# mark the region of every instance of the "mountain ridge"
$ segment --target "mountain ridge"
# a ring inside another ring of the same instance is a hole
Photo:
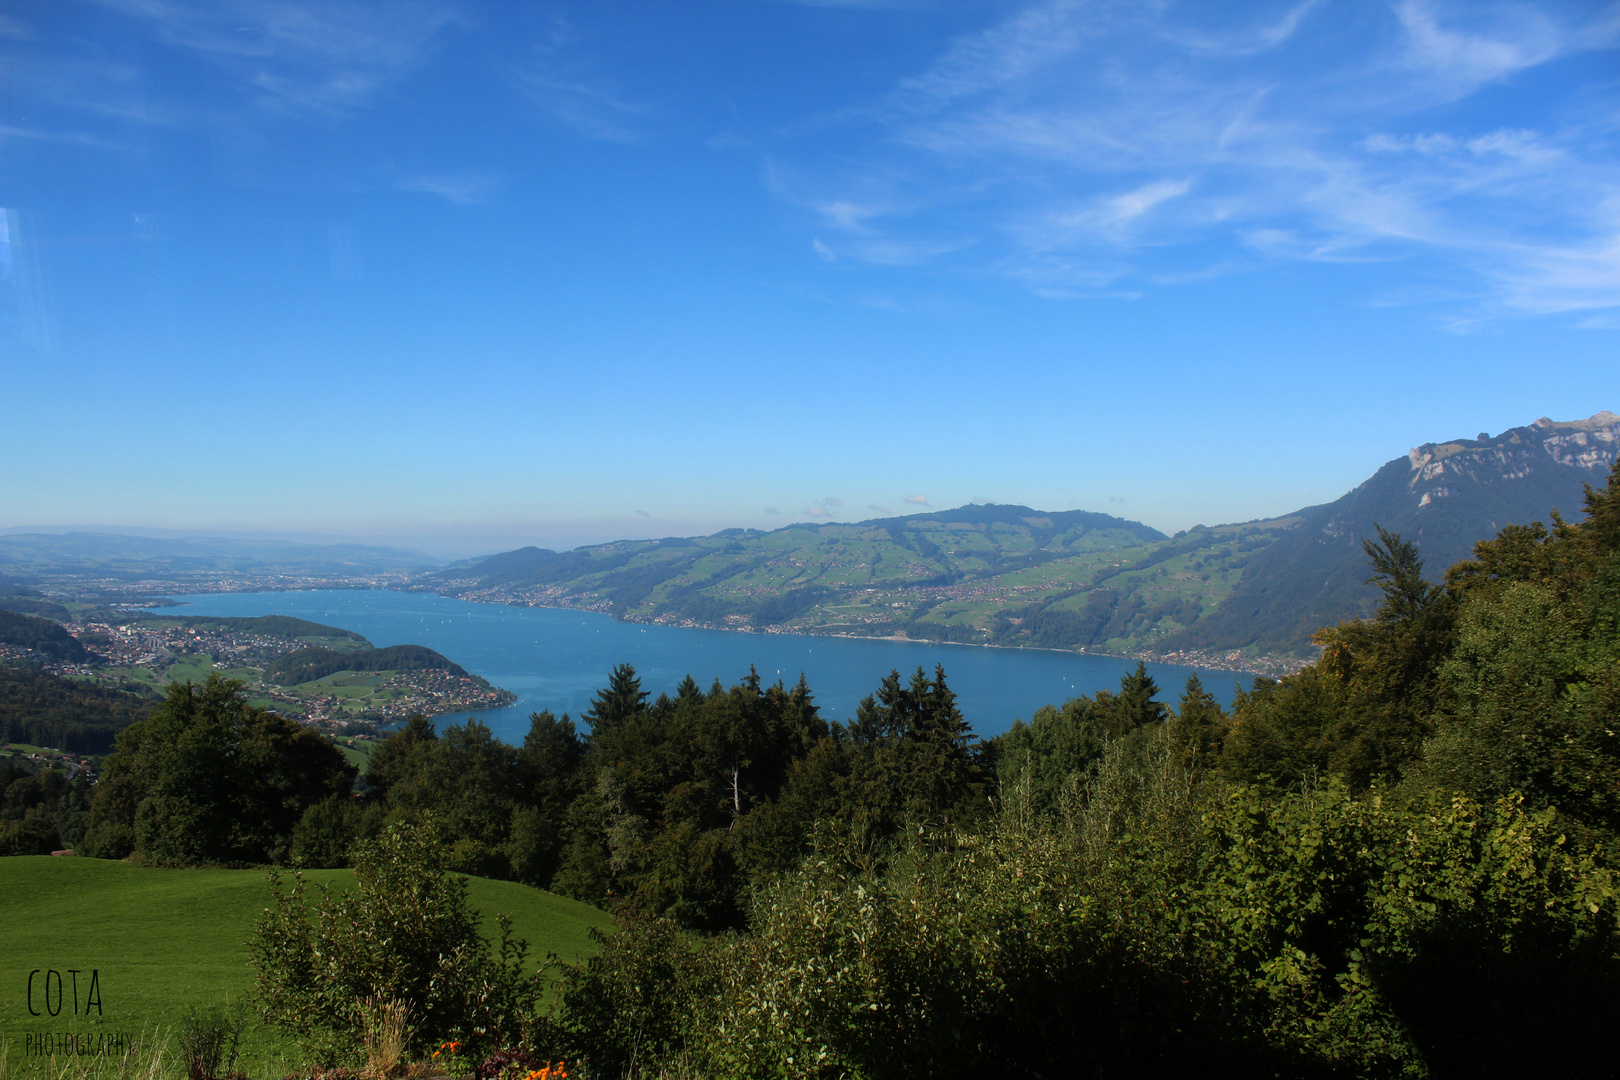
[[[1438,582],[1448,566],[1471,555],[1474,544],[1495,535],[1504,525],[1550,522],[1553,511],[1578,516],[1586,484],[1599,484],[1620,451],[1620,417],[1605,410],[1583,420],[1557,422],[1546,418],[1490,436],[1423,444],[1384,464],[1368,479],[1336,501],[1298,511],[1302,523],[1256,560],[1253,572],[1211,618],[1166,640],[1165,649],[1233,649],[1302,652],[1315,628],[1369,613],[1379,594],[1369,583],[1362,543],[1381,526],[1414,542],[1425,562],[1425,576]]]
[[[1016,504],[977,504],[853,522],[800,522],[774,530],[728,529],[707,536],[612,542],[560,552],[528,547],[415,577],[413,587],[474,599],[608,611],[621,619],[766,631],[875,635],[986,644],[1242,661],[1259,656],[1309,657],[1315,629],[1369,612],[1377,593],[1368,583],[1362,541],[1382,526],[1415,541],[1433,578],[1507,524],[1547,520],[1555,507],[1567,515],[1578,512],[1585,483],[1598,483],[1620,449],[1620,418],[1607,411],[1576,421],[1540,420],[1496,435],[1425,443],[1390,461],[1341,498],[1274,518],[1188,530],[1171,538],[1145,524],[1087,510],[1043,511]]]

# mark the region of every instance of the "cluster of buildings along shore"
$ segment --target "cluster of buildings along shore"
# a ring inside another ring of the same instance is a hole
[[[152,687],[164,681],[175,664],[206,665],[243,681],[250,697],[267,700],[274,711],[313,726],[332,727],[354,722],[393,723],[415,714],[436,715],[510,705],[517,698],[509,692],[438,668],[389,673],[346,694],[339,687],[289,688],[266,683],[258,673],[280,657],[311,643],[303,640],[270,636],[213,625],[192,626],[182,622],[156,625],[133,622],[69,622],[63,627],[96,657],[90,662],[61,661],[18,646],[0,644],[0,658],[19,660],[59,675],[121,688],[135,682]],[[137,676],[136,671],[149,673],[146,680]]]

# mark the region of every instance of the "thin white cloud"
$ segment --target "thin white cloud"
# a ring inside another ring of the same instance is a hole
[[[1314,0],[1255,9],[1047,0],[953,43],[923,72],[899,81],[887,100],[832,121],[851,134],[837,149],[798,161],[780,152],[767,168],[771,189],[811,215],[817,254],[893,266],[926,266],[1007,278],[1047,297],[1133,297],[1145,289],[1198,279],[1183,252],[1199,246],[1198,265],[1231,274],[1275,260],[1354,262],[1435,256],[1479,314],[1575,311],[1620,305],[1611,265],[1620,193],[1614,115],[1535,106],[1510,127],[1478,124],[1484,112],[1455,103],[1576,52],[1620,45],[1620,7],[1593,15],[1583,9],[1404,0],[1393,7],[1355,10]]]
[[[958,40],[927,73],[902,81],[898,102],[915,110],[930,111],[962,99],[970,98],[1020,81],[1075,53],[1088,40],[1103,36],[1122,15],[1117,4],[1089,4],[1074,0],[1060,0],[1031,6],[1000,25]]]
[[[394,186],[397,190],[433,195],[455,204],[462,205],[483,202],[501,186],[501,178],[493,175],[473,173],[456,173],[452,174],[405,174],[396,179]]]
[[[1190,49],[1229,56],[1247,56],[1273,49],[1289,40],[1295,33],[1308,15],[1323,4],[1326,0],[1305,0],[1287,10],[1274,23],[1242,28],[1236,34],[1212,34],[1198,30],[1173,27],[1164,31],[1166,39]]]
[[[87,146],[102,149],[123,149],[123,145],[114,141],[85,133],[68,131],[50,131],[0,124],[0,139],[17,139],[31,141],[52,142]]]
[[[1405,62],[1449,96],[1463,96],[1486,84],[1548,61],[1574,42],[1542,12],[1524,5],[1501,6],[1490,13],[1497,17],[1495,24],[1471,32],[1446,23],[1440,5],[1426,0],[1405,0],[1394,8],[1406,36]]]
[[[1121,224],[1135,220],[1162,202],[1185,194],[1191,186],[1190,181],[1156,181],[1129,192],[1113,197],[1109,202],[1114,220]]]
[[[929,506],[928,500],[925,495],[918,494],[916,495],[907,496],[902,500],[908,504],[920,506]]]
[[[551,117],[589,138],[609,142],[629,143],[639,141],[644,135],[643,121],[652,111],[650,106],[622,98],[607,87],[582,80],[565,78],[545,67],[533,66],[518,73],[518,82]]]
[[[867,220],[881,215],[884,211],[882,207],[869,205],[865,206],[843,199],[820,205],[817,209],[830,224],[852,231],[862,231]]]
[[[383,6],[344,0],[101,0],[107,5],[147,25],[153,36],[169,46],[197,54],[227,73],[243,91],[268,108],[302,113],[341,114],[366,104],[386,85],[419,66],[441,33],[466,22],[456,7],[438,0],[398,0]]]
[[[640,101],[598,70],[586,54],[582,42],[566,19],[554,18],[549,35],[535,44],[528,62],[510,72],[514,83],[549,117],[588,138],[605,142],[632,143],[644,138],[648,122],[658,110],[649,102]]]

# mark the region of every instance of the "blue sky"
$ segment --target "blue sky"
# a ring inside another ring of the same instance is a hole
[[[525,3],[15,0],[0,12],[0,458],[0,527],[79,524],[411,537],[447,551],[866,517],[981,500],[1114,512],[1168,530],[1277,514],[1336,497],[1413,444],[1620,408],[1620,5],[1313,1],[1298,3]]]

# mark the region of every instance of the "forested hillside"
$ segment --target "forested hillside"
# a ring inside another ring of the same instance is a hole
[[[151,711],[156,702],[146,695],[63,678],[49,673],[0,664],[0,740],[55,748],[77,754],[103,754],[111,751],[117,733]]]
[[[148,624],[174,623],[199,628],[232,630],[276,638],[302,639],[314,638],[337,644],[352,643],[353,647],[370,648],[370,642],[362,635],[356,632],[285,615],[275,615],[248,617],[230,617],[179,615],[150,615],[142,613],[141,619]]]
[[[43,616],[0,609],[0,644],[31,650],[42,657],[69,662],[86,662],[91,658],[89,652],[57,622]]]
[[[457,678],[472,679],[467,671],[431,648],[415,645],[401,645],[384,648],[359,648],[339,651],[320,646],[299,649],[277,658],[264,669],[265,681],[287,686],[312,682],[341,671],[365,672],[439,670]],[[480,678],[477,682],[487,688],[488,684]]]
[[[43,597],[37,590],[7,583],[4,578],[0,578],[0,610],[37,615],[59,621],[63,621],[69,617],[68,609]]]

